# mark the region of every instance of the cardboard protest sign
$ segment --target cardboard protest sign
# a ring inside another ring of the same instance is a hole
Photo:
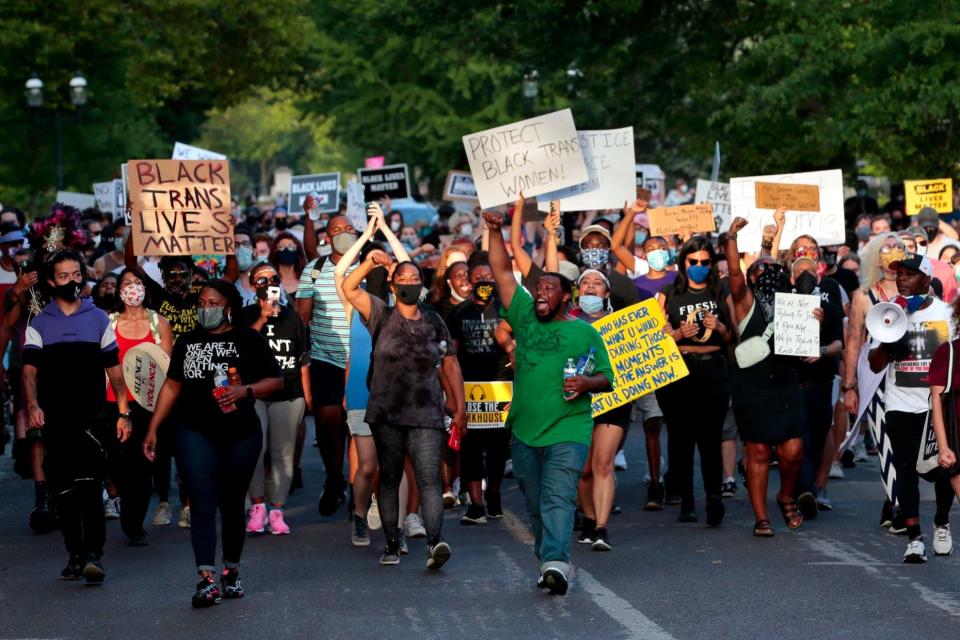
[[[636,194],[634,142],[632,126],[620,129],[606,130],[586,130],[577,132],[588,175],[588,182],[537,196],[537,200],[541,209],[547,211],[551,200],[560,200],[562,211],[578,211],[592,209],[622,209],[625,203],[633,202]]]
[[[123,179],[115,179],[112,181],[113,215],[113,220],[116,221],[123,218],[126,226],[130,226],[131,223],[129,214],[126,210],[127,197],[127,193]]]
[[[906,208],[907,215],[917,215],[924,207],[932,207],[939,213],[952,213],[953,207],[952,178],[943,178],[941,179],[919,180],[908,180],[904,181]]]
[[[775,342],[774,352],[778,355],[813,357],[820,356],[820,324],[813,315],[813,311],[820,307],[820,296],[776,292],[775,298],[774,334]]]
[[[303,204],[307,197],[313,195],[319,207],[316,213],[331,213],[339,211],[340,172],[292,176],[288,204],[288,213],[293,214],[300,214],[304,212]]]
[[[615,378],[613,391],[592,395],[592,413],[594,417],[616,408],[688,375],[688,370],[673,339],[662,331],[666,321],[656,299],[649,299],[609,315],[593,323],[603,339],[606,346]]]
[[[806,234],[811,236],[822,246],[843,244],[846,238],[844,207],[843,175],[841,169],[830,170],[800,173],[732,178],[730,182],[730,195],[731,217],[744,217],[749,223],[738,234],[738,246],[742,252],[759,252],[763,226],[773,224],[773,210],[757,208],[755,182],[816,185],[820,195],[820,213],[788,211],[781,241],[781,249],[788,247],[797,236]]]
[[[447,201],[460,200],[475,202],[479,201],[472,174],[464,171],[455,171],[451,170],[448,173],[444,189],[443,200]]]
[[[357,173],[360,181],[365,187],[367,196],[372,200],[378,200],[386,196],[394,200],[411,197],[408,168],[406,164],[384,165],[378,168],[358,169]]]
[[[466,403],[467,425],[469,429],[480,429],[503,428],[505,423],[513,393],[513,383],[508,381],[497,381],[493,382],[464,382]]]
[[[819,188],[815,185],[784,183],[755,182],[755,200],[757,209],[776,209],[783,207],[790,211],[820,212],[819,196]]]
[[[709,203],[712,207],[717,231],[724,232],[728,230],[731,222],[730,207],[729,183],[698,179],[696,185],[695,204]]]
[[[366,228],[367,221],[366,208],[364,193],[365,190],[364,185],[354,178],[347,183],[347,204],[346,215],[349,221],[353,224],[354,228],[361,231]]]
[[[571,110],[563,110],[463,136],[463,142],[481,206],[486,209],[513,201],[522,190],[527,198],[588,182],[588,176]]]
[[[221,160],[130,160],[128,170],[134,250],[135,255],[148,255],[234,254],[234,220],[232,216],[228,164]]]
[[[647,210],[651,236],[663,236],[677,234],[689,237],[692,234],[700,232],[711,232],[717,230],[711,204],[705,203],[703,204],[684,205],[669,207],[660,207]]]
[[[141,343],[129,349],[124,356],[122,364],[123,377],[127,387],[139,405],[151,412],[155,409],[157,397],[165,379],[170,360],[168,355],[155,343]]]
[[[105,182],[93,183],[93,193],[95,200],[97,209],[104,213],[113,214],[114,210],[114,191],[113,180]]]
[[[82,211],[83,209],[97,207],[97,202],[95,196],[91,194],[75,192],[58,191],[56,195],[56,202],[66,205],[74,207]]]
[[[179,160],[227,160],[227,155],[178,142],[176,142],[173,150],[172,159]]]

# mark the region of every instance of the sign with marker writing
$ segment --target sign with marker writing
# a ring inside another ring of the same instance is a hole
[[[758,209],[776,209],[783,207],[790,211],[820,212],[819,188],[815,185],[784,183],[755,182],[755,201]]]
[[[625,203],[634,202],[636,191],[635,159],[633,127],[610,130],[586,130],[577,132],[583,157],[588,173],[588,181],[582,184],[539,195],[537,201],[540,208],[547,212],[550,200],[560,200],[562,211],[579,211],[591,209],[622,209]]]
[[[688,370],[674,340],[663,331],[665,320],[658,302],[654,299],[649,299],[606,316],[592,323],[605,342],[615,379],[613,391],[592,395],[592,413],[594,417],[626,404],[688,375]]]
[[[759,252],[763,226],[773,224],[773,210],[756,207],[756,182],[814,185],[819,189],[820,213],[793,211],[787,212],[780,245],[781,249],[787,247],[800,235],[810,235],[822,246],[844,244],[846,237],[844,213],[843,171],[836,169],[832,170],[798,173],[734,178],[730,179],[730,204],[731,218],[742,217],[749,222],[738,234],[738,245],[741,252]]]
[[[113,180],[105,182],[93,183],[93,193],[95,200],[97,209],[104,213],[113,214],[114,208],[114,191]]]
[[[911,215],[916,215],[925,207],[932,207],[939,213],[952,213],[953,207],[952,178],[943,178],[941,179],[919,180],[910,180],[904,181],[904,185],[906,205],[906,214]]]
[[[683,235],[688,237],[695,233],[716,231],[716,226],[711,203],[703,204],[684,205],[669,207],[659,207],[655,209],[648,209],[647,213],[650,224],[650,236],[663,236],[675,234]]]
[[[696,187],[695,204],[709,203],[712,208],[717,231],[724,232],[728,230],[731,222],[730,207],[729,183],[698,179]]]
[[[481,207],[486,209],[514,201],[522,190],[525,196],[530,197],[585,183],[589,179],[571,110],[566,109],[487,130],[466,135],[462,138]]]
[[[123,217],[125,226],[130,226],[131,222],[130,217],[126,210],[127,194],[123,179],[115,179],[112,181],[113,193],[113,220],[116,221]]]
[[[130,160],[128,164],[128,180],[131,206],[132,234],[135,255],[153,256],[207,254],[234,254],[234,244],[228,163],[222,160]]]
[[[358,169],[357,174],[360,181],[365,187],[367,196],[373,201],[387,196],[393,200],[410,197],[409,174],[407,164],[396,164],[367,169]]]
[[[509,411],[509,405],[512,400],[513,383],[508,381],[495,381],[491,382],[464,382],[467,423],[468,429],[482,429],[503,428]]]
[[[820,323],[813,315],[814,310],[820,307],[821,296],[776,292],[775,297],[774,336],[774,352],[778,355],[809,357],[816,357],[820,355]]]
[[[331,213],[339,211],[340,177],[340,172],[292,176],[288,204],[290,214],[302,214],[304,210],[303,205],[307,196],[313,195],[319,207],[317,213]]]
[[[468,172],[451,170],[448,173],[445,185],[443,199],[447,201],[459,200],[477,202],[478,198],[475,184],[472,175]]]
[[[226,160],[227,156],[223,154],[179,142],[176,142],[173,150],[172,159],[177,160]]]

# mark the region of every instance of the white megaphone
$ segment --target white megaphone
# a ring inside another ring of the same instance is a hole
[[[899,341],[905,334],[907,330],[907,319],[905,310],[899,305],[891,302],[879,302],[873,306],[866,316],[866,328],[871,337],[882,343],[893,343]]]

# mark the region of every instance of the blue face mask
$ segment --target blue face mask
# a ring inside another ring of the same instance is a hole
[[[658,249],[648,253],[646,258],[651,269],[657,271],[665,271],[669,265],[671,260],[670,255],[667,250]]]
[[[246,272],[254,265],[253,258],[253,251],[251,247],[239,246],[236,250],[236,258],[238,265],[238,269],[242,272]]]
[[[707,279],[710,272],[710,266],[695,265],[687,267],[686,274],[691,281],[697,284],[703,284]]]
[[[639,246],[643,244],[648,236],[648,232],[643,229],[639,229],[635,231],[635,245]]]
[[[678,255],[678,249],[674,247],[675,248],[669,248],[668,250],[671,263],[675,263],[676,259]]]
[[[923,304],[927,297],[926,295],[918,294],[917,295],[907,296],[905,297],[906,301],[906,310],[909,315],[917,311]]]
[[[581,295],[578,300],[579,307],[586,313],[590,314],[600,312],[604,307],[605,299],[599,296],[593,295]]]

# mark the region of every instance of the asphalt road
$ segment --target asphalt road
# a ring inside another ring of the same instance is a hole
[[[249,538],[241,568],[248,596],[208,610],[193,611],[188,603],[196,580],[188,532],[173,526],[152,530],[149,548],[126,547],[117,521],[109,522],[104,564],[109,576],[100,589],[56,580],[66,558],[59,532],[34,536],[27,526],[33,486],[13,476],[9,452],[0,462],[0,638],[366,638],[615,638],[674,639],[697,638],[956,638],[960,615],[960,557],[933,557],[929,545],[933,505],[930,487],[924,487],[922,510],[930,560],[925,566],[900,563],[906,540],[877,527],[881,494],[875,459],[830,484],[835,509],[793,533],[776,519],[776,538],[759,540],[751,535],[753,517],[742,486],[727,503],[728,515],[720,529],[676,522],[678,506],[656,513],[642,512],[644,457],[639,428],[627,446],[630,469],[619,473],[618,503],[624,511],[610,520],[614,551],[600,554],[574,544],[576,572],[569,595],[555,598],[535,588],[536,571],[519,491],[513,481],[505,482],[506,519],[476,528],[458,525],[459,510],[447,511],[444,535],[453,546],[453,558],[439,574],[424,569],[424,541],[414,540],[400,567],[379,567],[380,537],[369,549],[352,548],[344,510],[326,520],[315,509],[323,474],[316,449],[305,453],[305,489],[291,497],[287,519],[293,535]]]

